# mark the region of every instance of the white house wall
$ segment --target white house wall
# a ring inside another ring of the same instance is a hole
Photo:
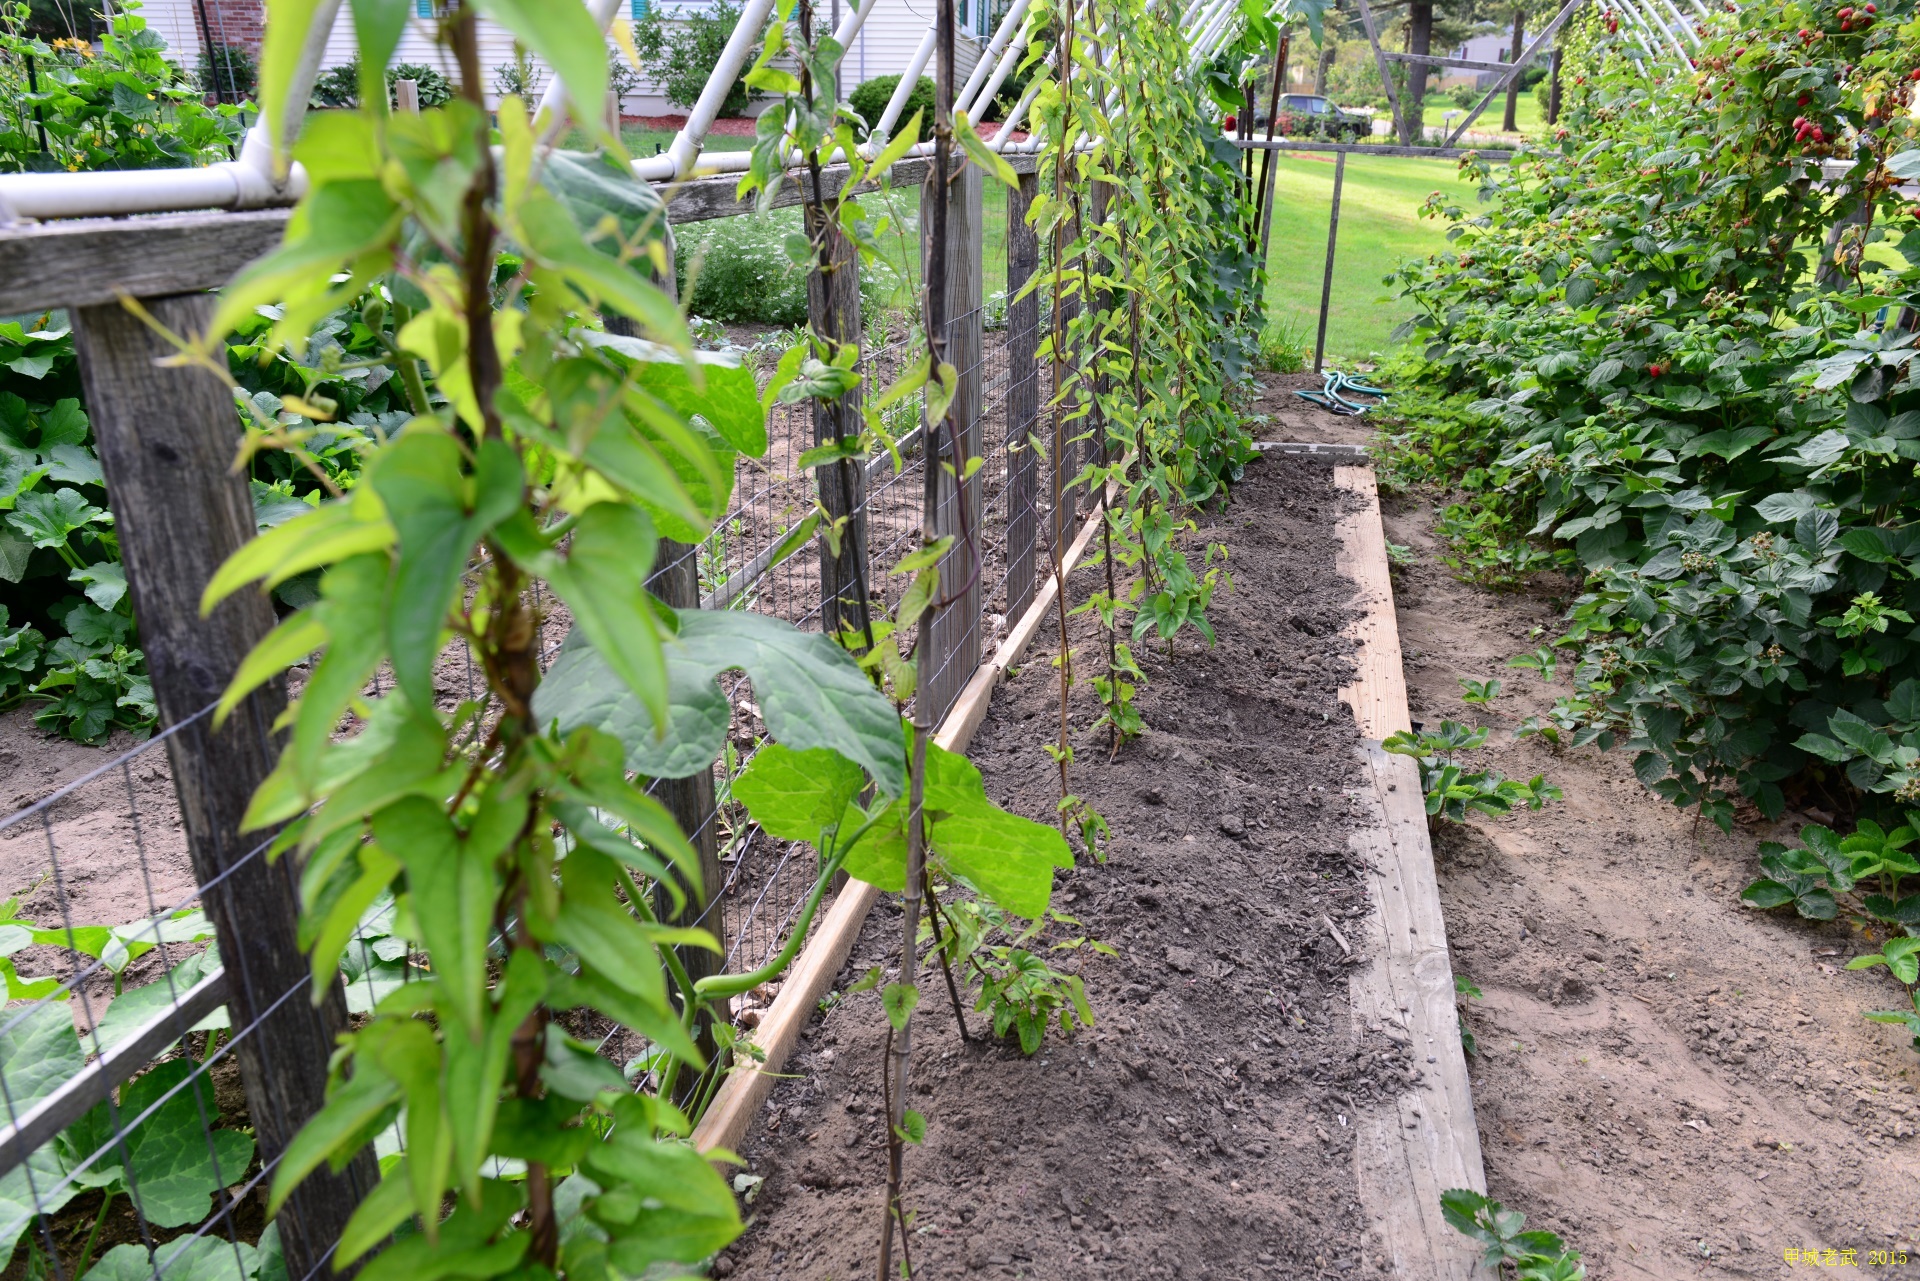
[[[878,0],[843,63],[843,96],[867,79],[901,72],[916,52],[933,17],[934,0]],[[193,0],[146,0],[142,13],[151,28],[165,39],[176,61],[189,70],[199,62],[201,42]],[[433,23],[416,15],[410,18],[393,60],[431,66],[452,80],[455,68],[452,55],[433,40]],[[970,8],[992,0],[956,0],[963,32],[956,42],[956,77],[963,84],[978,62],[985,41],[968,30],[979,25],[979,16]],[[493,69],[513,62],[513,42],[509,32],[483,19],[478,24],[480,62],[489,79],[488,101],[497,100],[491,84]],[[343,64],[353,59],[356,49],[349,10],[343,5],[329,37],[322,70]],[[665,115],[684,111],[666,101],[654,83],[643,82],[641,89],[623,99],[623,113],[630,115]],[[831,9],[823,4],[820,15],[831,22]],[[748,109],[757,115],[759,103]],[[850,6],[858,0],[841,0]]]

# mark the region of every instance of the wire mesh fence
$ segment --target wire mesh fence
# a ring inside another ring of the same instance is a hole
[[[285,1003],[309,999],[305,978],[276,993],[253,992],[251,1022],[231,1025],[228,978],[208,914],[229,879],[270,854],[271,837],[246,846],[207,879],[196,876],[168,754],[196,751],[213,724],[211,705],[0,820],[0,891],[19,889],[0,909],[0,969],[10,1002],[0,1016],[0,1255],[27,1278],[137,1277],[277,1281],[288,1269],[264,1207],[274,1165],[261,1159],[237,1053]],[[737,460],[733,503],[705,541],[676,553],[691,562],[702,608],[759,612],[814,632],[823,629],[828,554],[824,538],[781,552],[784,537],[816,507],[816,480],[798,461],[816,441],[811,404],[771,411],[767,456]],[[948,345],[969,355],[961,379],[974,381],[977,522],[967,530],[976,586],[972,648],[946,648],[941,661],[970,666],[999,642],[1020,592],[1009,578],[1016,564],[1031,572],[1046,523],[1042,486],[1011,487],[1013,464],[1029,443],[1010,427],[1015,392],[1044,405],[1049,371],[1027,359],[1017,384],[1004,328],[985,328],[1007,313],[998,299],[952,319]],[[759,832],[730,790],[768,733],[746,675],[733,671],[721,683],[733,711],[724,750],[712,768],[712,803],[689,836],[712,839],[721,871],[696,922],[720,939],[726,973],[760,969],[785,945],[819,872],[812,850]],[[898,448],[871,456],[853,528],[863,528],[871,611],[878,618],[898,604],[913,578],[894,569],[925,533],[927,465],[915,397],[889,409],[886,430]],[[366,911],[339,964],[348,1016],[363,1014],[420,970],[388,896]],[[869,394],[888,385],[925,350],[911,318],[894,314],[870,326],[862,368]],[[437,702],[482,724],[491,715],[485,683],[464,646],[451,645],[434,672]],[[602,1054],[643,1078],[649,1046],[611,1024],[598,1032]],[[542,600],[541,663],[554,661],[571,624],[563,605]],[[724,1017],[749,1029],[779,991],[776,979],[731,1001]],[[724,1068],[717,1060],[685,1099],[706,1099]],[[376,1140],[382,1157],[401,1150],[397,1127]],[[379,695],[393,682],[382,669],[367,692]]]
[[[213,715],[211,706],[0,821],[0,864],[17,879],[28,864],[39,868],[4,905],[0,944],[10,1004],[0,1015],[0,1097],[7,1125],[0,1138],[0,1248],[18,1255],[24,1239],[26,1277],[78,1278],[97,1264],[120,1276],[160,1275],[184,1264],[254,1277],[279,1252],[258,1194],[270,1176],[248,1131],[233,1054],[268,1015],[236,1028],[226,1014],[227,978],[203,904],[227,880],[195,884],[165,761],[167,748],[191,748]],[[269,839],[229,864],[229,876],[268,854]],[[281,1001],[300,998],[302,984],[281,995]]]

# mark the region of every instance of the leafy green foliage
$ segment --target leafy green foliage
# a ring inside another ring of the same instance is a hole
[[[206,107],[198,84],[165,58],[166,45],[139,14],[139,1],[114,6],[99,52],[79,41],[61,40],[51,44],[29,33],[30,7],[24,3],[0,3],[0,172],[61,172],[75,170],[193,167],[230,159],[243,131],[243,108],[229,103]],[[25,60],[34,58],[34,78],[30,85]]]
[[[676,7],[672,17],[667,17],[665,5],[648,5],[644,16],[633,25],[633,42],[643,68],[661,88],[669,102],[686,109],[695,105],[741,16],[741,7],[728,0],[718,0],[708,8]],[[744,75],[731,86],[720,107],[720,116],[735,117],[745,115],[750,93]]]
[[[1399,731],[1381,742],[1384,750],[1416,759],[1429,820],[1463,822],[1471,811],[1497,816],[1521,806],[1537,811],[1548,801],[1562,799],[1562,791],[1537,775],[1525,782],[1507,779],[1490,768],[1467,770],[1455,761],[1456,755],[1483,747],[1490,731],[1483,727],[1470,728],[1448,719],[1436,731]]]
[[[1469,1189],[1450,1189],[1441,1195],[1442,1214],[1450,1226],[1468,1236],[1484,1249],[1484,1264],[1501,1276],[1512,1275],[1516,1281],[1580,1281],[1586,1274],[1578,1252],[1567,1247],[1555,1233],[1542,1230],[1525,1231],[1525,1216]]]
[[[1554,717],[1577,745],[1628,746],[1644,783],[1728,826],[1738,796],[1777,816],[1795,791],[1840,782],[1813,746],[1848,740],[1827,723],[1838,715],[1886,728],[1891,693],[1916,673],[1905,490],[1916,457],[1909,340],[1877,319],[1911,296],[1913,208],[1888,187],[1920,133],[1904,109],[1913,54],[1901,4],[1884,19],[1842,29],[1832,11],[1790,4],[1711,15],[1689,72],[1648,74],[1604,31],[1581,57],[1566,123],[1551,145],[1500,172],[1469,162],[1484,202],[1466,209],[1437,196],[1426,211],[1447,221],[1455,247],[1396,273],[1419,312],[1399,374],[1403,423],[1387,451],[1401,479],[1442,481],[1459,493],[1439,524],[1458,572],[1503,585],[1561,568],[1581,576],[1564,638],[1576,686]],[[1872,741],[1845,760],[1853,787],[1892,772],[1897,744]],[[1850,168],[1839,186],[1817,179],[1818,163],[1838,159]]]
[[[860,118],[868,131],[877,126],[902,77],[898,73],[866,79],[850,93],[847,104]],[[935,83],[931,77],[922,75],[908,95],[895,127],[896,133],[917,117],[919,122],[915,140],[926,141],[933,136]]]
[[[1799,848],[1766,841],[1760,845],[1760,863],[1765,874],[1742,892],[1742,899],[1762,909],[1793,905],[1801,916],[1819,920],[1834,920],[1840,909],[1839,895],[1858,894],[1857,906],[1849,899],[1850,909],[1873,920],[1904,927],[1920,926],[1920,894],[1901,895],[1902,879],[1920,875],[1920,864],[1907,849],[1919,838],[1913,825],[1920,815],[1909,815],[1909,823],[1888,831],[1872,820],[1862,820],[1856,832],[1843,837],[1821,824],[1801,827]]]
[[[416,85],[419,105],[424,108],[442,106],[454,96],[454,87],[446,77],[432,67],[421,64],[403,63],[389,66],[385,73],[390,105],[394,104],[394,86],[401,79],[412,80]],[[353,108],[358,106],[361,82],[361,69],[357,58],[328,69],[316,78],[313,90],[313,102],[327,108]]]
[[[1078,931],[1081,923],[1069,915],[1050,911],[1023,924],[989,903],[971,898],[946,902],[939,917],[946,928],[937,935],[930,920],[922,929],[921,942],[933,941],[934,951],[968,979],[978,980],[980,990],[973,1009],[988,1013],[994,1037],[1016,1034],[1023,1052],[1031,1056],[1039,1049],[1049,1028],[1057,1024],[1059,1034],[1069,1037],[1078,1026],[1092,1027],[1095,1021],[1080,975],[1055,969],[1041,953],[1072,952],[1084,947],[1104,955],[1117,955],[1110,945],[1087,937],[1083,931],[1051,942],[1047,936],[1057,928]]]

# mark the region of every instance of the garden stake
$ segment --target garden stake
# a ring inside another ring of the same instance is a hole
[[[954,0],[937,0],[936,23],[938,39],[934,165],[931,179],[935,192],[931,245],[923,285],[930,397],[944,361],[948,318],[947,267],[954,91]],[[903,894],[903,932],[898,987],[911,991],[916,979],[921,885],[925,870],[925,818],[923,808],[927,745],[932,726],[931,700],[923,695],[914,699],[907,832],[907,852]],[[878,1281],[887,1281],[892,1263],[892,1238],[896,1220],[900,1222],[903,1253],[910,1249],[900,1199],[904,1156],[902,1135],[910,1078],[912,1011],[910,1004],[893,1038],[891,1011],[889,1052],[898,1093],[887,1100],[888,1177],[877,1271]],[[952,401],[948,398],[937,421],[929,413],[925,420],[923,537],[937,525],[942,434],[952,430]],[[930,605],[919,624],[916,686],[922,690],[937,658],[930,643],[939,607]],[[956,468],[956,481],[964,477],[964,468]]]

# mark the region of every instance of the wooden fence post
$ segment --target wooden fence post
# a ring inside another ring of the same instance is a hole
[[[858,462],[851,460],[815,469],[821,502],[830,518],[849,517],[841,534],[839,555],[834,555],[824,534],[818,540],[821,571],[822,629],[830,635],[862,626],[862,594],[868,581],[866,558],[865,468]],[[823,225],[827,216],[811,204],[805,208],[811,236],[825,235],[833,268],[831,272],[809,271],[808,290],[810,322],[815,332],[840,343],[858,343],[862,332],[858,256],[852,244],[833,224]],[[836,408],[816,399],[813,403],[813,443],[817,446],[831,443],[839,435],[856,438],[862,430],[860,387],[846,393]],[[841,425],[836,433],[836,413]]]
[[[166,342],[117,303],[72,309],[75,348],[161,725],[187,722],[221,695],[246,653],[276,622],[270,598],[256,590],[238,593],[203,620],[199,596],[219,565],[256,532],[247,478],[232,469],[240,431],[232,395],[210,372],[189,367],[156,367],[154,359],[173,354]],[[239,823],[253,792],[273,767],[277,749],[271,726],[287,702],[283,680],[275,678],[242,702],[220,730],[204,717],[168,739],[168,752],[196,880],[217,885],[202,896],[227,974],[235,1053],[263,1161],[271,1164],[324,1100],[329,1058],[346,1023],[345,1001],[337,978],[318,1007],[309,998],[310,968],[297,943],[298,903],[292,857],[270,863],[257,849],[265,833],[240,834]],[[278,1217],[290,1278],[299,1281],[322,1268],[344,1224],[379,1176],[370,1147],[339,1175],[320,1169],[288,1200]],[[199,333],[212,321],[213,296],[194,294],[144,300],[154,319],[176,333]]]
[[[1102,401],[1109,389],[1106,361],[1102,353],[1102,340],[1097,328],[1080,354],[1083,367],[1091,366],[1095,371],[1088,385],[1089,411],[1083,420],[1089,436],[1082,444],[1076,472],[1083,466],[1106,459],[1106,425]],[[1088,222],[1084,230],[1088,238],[1086,273],[1090,285],[1093,274],[1106,274],[1106,247],[1099,230],[1107,221],[1113,190],[1111,183],[1093,180],[1090,184]],[[1096,318],[1111,308],[1114,296],[1109,288],[1091,288],[1084,303],[1090,314]],[[1088,485],[1079,496],[1081,514],[1089,515],[1099,507],[1105,492],[1105,485]]]
[[[1072,439],[1085,428],[1079,417],[1068,418],[1073,402],[1060,400],[1062,389],[1075,381],[1079,362],[1070,329],[1080,310],[1079,296],[1068,288],[1072,274],[1062,262],[1081,231],[1078,219],[1067,215],[1051,240],[1049,271],[1057,273],[1061,288],[1050,329],[1055,348],[1052,358],[1053,381],[1049,389],[1049,403],[1059,402],[1050,412],[1052,423],[1052,504],[1049,511],[1049,543],[1051,558],[1057,564],[1073,538],[1073,516],[1078,506],[1077,492],[1072,482],[1079,469],[1080,452]]]
[[[704,898],[689,894],[685,908],[677,915],[663,892],[658,910],[662,918],[680,926],[697,926],[713,933],[725,950],[727,943],[721,923],[717,897],[726,877],[718,856],[714,778],[711,766],[684,778],[655,780],[650,792],[670,812],[698,854]],[[662,538],[658,544],[654,569],[646,585],[661,601],[680,610],[700,607],[696,547]],[[687,946],[675,948],[692,981],[723,972],[726,957],[701,947]],[[704,1010],[694,1038],[710,1061],[717,1048],[713,1030],[713,1013]],[[681,1080],[687,1092],[699,1088],[699,1078],[688,1075]]]
[[[932,168],[922,192],[922,260],[924,273],[933,222],[931,200],[947,199],[948,269],[944,285],[949,319],[946,356],[959,375],[952,411],[959,456],[970,459],[980,453],[982,314],[983,192],[981,169],[960,161],[943,190]],[[981,477],[965,482],[965,537],[962,541],[962,507],[953,477],[940,476],[934,537],[953,535],[958,541],[940,565],[940,591],[953,602],[936,613],[932,628],[932,669],[921,668],[920,696],[929,698],[935,724],[952,705],[980,662],[981,567],[974,559],[984,551]],[[943,459],[927,458],[929,468],[952,460],[951,455]]]
[[[1008,375],[1006,440],[1008,452],[1007,503],[1007,619],[1021,618],[1033,598],[1036,582],[1038,526],[1036,502],[1036,458],[1028,440],[1037,427],[1039,400],[1037,353],[1039,317],[1039,290],[1015,300],[1037,271],[1039,247],[1037,232],[1026,219],[1039,187],[1037,173],[1020,173],[1018,185],[1007,190],[1007,365]]]

